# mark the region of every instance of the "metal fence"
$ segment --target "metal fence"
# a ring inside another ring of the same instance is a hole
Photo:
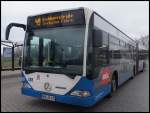
[[[20,69],[19,61],[21,57],[22,49],[23,44],[18,44],[14,42],[6,41],[1,41],[1,49],[5,48],[3,47],[11,48],[12,52],[11,50],[11,56],[9,57],[5,57],[3,52],[2,54],[1,52],[1,70],[15,70]]]

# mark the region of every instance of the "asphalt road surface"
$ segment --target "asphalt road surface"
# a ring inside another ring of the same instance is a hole
[[[49,112],[54,111],[52,112],[61,111],[72,111],[77,112],[82,111],[86,112],[90,111],[109,112],[129,112],[127,111],[134,112],[148,112],[149,110],[149,72],[148,67],[145,71],[137,75],[133,80],[129,80],[119,88],[112,98],[105,98],[94,106],[89,108],[85,108],[64,104],[56,103],[45,100],[40,100],[35,98],[22,95],[20,91],[21,85],[20,81],[19,83],[19,78],[14,78],[2,79],[1,82],[1,109],[3,112],[8,111],[12,111],[25,112],[23,111],[30,112],[35,112],[33,111],[40,112]]]

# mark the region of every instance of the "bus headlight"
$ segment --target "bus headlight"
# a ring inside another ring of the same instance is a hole
[[[70,95],[74,96],[83,97],[89,97],[90,96],[90,92],[88,91],[73,91]]]

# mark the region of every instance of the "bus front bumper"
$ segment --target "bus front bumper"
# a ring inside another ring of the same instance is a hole
[[[31,96],[34,97],[38,98],[43,99],[42,96],[45,95],[51,96],[55,97],[55,101],[57,102],[64,103],[68,104],[81,106],[85,107],[89,107],[94,105],[96,102],[97,101],[96,96],[85,97],[83,98],[75,96],[67,95],[60,95],[48,93],[37,91],[34,90],[30,88],[22,88],[21,91],[23,95]],[[98,100],[102,99],[104,96],[105,95],[101,95],[99,99]]]

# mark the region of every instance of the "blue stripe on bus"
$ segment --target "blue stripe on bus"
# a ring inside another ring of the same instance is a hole
[[[100,88],[97,92],[95,91],[94,90],[94,80],[89,80],[85,77],[82,77],[78,83],[76,84],[74,88],[65,95],[61,95],[48,93],[43,92],[34,90],[35,89],[27,88],[22,87],[22,94],[38,98],[41,98],[43,93],[48,95],[55,96],[57,102],[66,103],[74,105],[85,106],[91,106],[103,98],[111,92],[111,85],[106,85]],[[88,91],[92,94],[91,95],[90,97],[80,98],[82,97],[71,96],[70,93],[76,90],[81,90]]]
[[[23,88],[22,86],[22,94],[31,96],[39,98],[41,98],[41,95],[44,94],[55,96],[57,98],[56,101],[59,102],[71,104],[75,105],[84,106],[91,106],[106,96],[111,92],[111,86],[110,84],[100,87],[99,88],[95,90],[94,85],[95,81],[93,80],[89,80],[85,77],[82,77],[78,83],[65,95],[60,95],[48,93],[37,91],[32,88]],[[70,96],[70,93],[76,90],[81,90],[88,91],[92,94],[91,95],[90,97],[83,98],[72,96]],[[120,85],[122,84],[128,79],[132,76],[132,72],[130,70],[129,72],[123,73],[119,76],[118,84]],[[24,81],[21,82],[25,82],[29,83],[28,82],[25,78]],[[24,77],[23,73],[22,72],[22,77]]]

